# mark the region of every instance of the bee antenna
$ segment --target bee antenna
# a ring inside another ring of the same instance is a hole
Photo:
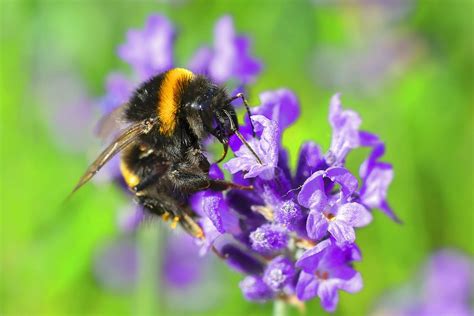
[[[237,94],[229,100],[229,103],[239,98],[241,98],[243,102],[247,112],[252,130],[252,134],[254,138],[256,136],[255,129],[253,123],[251,119],[251,114],[249,105],[243,93],[239,93]]]
[[[236,127],[233,122],[230,114],[225,110],[223,110],[223,111],[229,119],[231,127],[231,129],[237,136],[241,141],[249,150],[256,159],[257,160],[259,164],[263,164],[261,160],[252,147],[248,143],[244,138],[242,134],[240,133]]]

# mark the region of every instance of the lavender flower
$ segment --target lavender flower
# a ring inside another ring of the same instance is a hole
[[[277,291],[282,290],[286,285],[290,286],[296,273],[295,269],[292,262],[287,258],[283,256],[280,256],[275,258],[269,262],[266,268],[263,276],[263,280],[273,291]]]
[[[246,299],[253,301],[265,301],[274,297],[274,293],[267,284],[263,281],[261,277],[255,276],[248,276],[240,283],[240,287]]]
[[[250,48],[250,39],[244,36],[236,36],[232,18],[229,16],[223,16],[216,24],[214,35],[215,39],[214,44],[214,57],[209,61],[208,75],[218,83],[222,83],[234,78],[244,84],[252,82],[261,71],[261,63],[256,59],[251,57],[249,52]]]
[[[254,190],[250,192],[232,190],[224,194],[219,202],[228,205],[224,208],[239,219],[239,229],[232,232],[225,230],[212,237],[218,253],[231,266],[247,275],[240,285],[246,299],[259,302],[274,299],[282,299],[289,302],[304,301],[317,296],[321,299],[322,306],[328,311],[335,311],[338,301],[338,291],[357,292],[362,288],[362,276],[352,267],[352,262],[361,260],[360,251],[355,243],[356,235],[355,229],[369,224],[372,219],[371,211],[376,207],[384,210],[387,205],[386,194],[393,172],[390,165],[379,161],[383,154],[383,143],[374,135],[359,130],[361,119],[355,111],[343,109],[339,95],[335,95],[331,100],[329,120],[334,131],[330,148],[325,155],[317,144],[309,141],[302,146],[296,172],[292,174],[288,165],[288,157],[281,145],[281,133],[296,120],[299,112],[298,101],[291,91],[285,89],[261,94],[262,103],[251,118],[256,128],[256,137],[252,138],[248,119],[240,129],[261,160],[257,160],[246,147],[234,140],[233,146],[235,157],[223,165],[234,177],[235,182],[253,186]],[[363,146],[373,148],[360,170],[362,183],[343,165],[350,151]]]
[[[144,80],[151,76],[172,68],[173,64],[173,49],[175,30],[171,22],[163,16],[157,15],[153,15],[148,18],[144,30],[129,30],[127,34],[127,42],[118,48],[118,54],[120,58],[131,65],[136,72],[139,79]]]
[[[278,162],[279,130],[276,122],[272,121],[261,115],[255,115],[251,117],[255,127],[255,132],[260,134],[260,140],[254,139],[249,140],[249,143],[256,153],[262,159],[262,163],[258,162],[255,157],[246,146],[241,146],[239,150],[235,152],[237,157],[224,164],[224,168],[228,169],[231,173],[235,173],[241,170],[245,170],[244,178],[252,178],[259,176],[264,179],[271,179],[274,175],[274,170],[277,166]]]
[[[266,254],[278,251],[286,248],[288,241],[288,236],[285,228],[281,226],[269,224],[266,224],[261,226],[254,231],[250,233],[249,237],[251,242],[252,249],[259,253]]]
[[[457,251],[449,249],[445,249],[434,253],[417,273],[418,277],[416,281],[407,283],[403,287],[385,295],[377,305],[372,314],[374,315],[387,314],[395,316],[423,316],[434,315],[447,316],[454,315],[458,316],[471,315],[474,311],[474,306],[472,306],[472,296],[474,293],[474,261],[469,257]]]
[[[304,253],[300,259],[296,262],[296,267],[302,268],[296,287],[296,291],[299,298],[303,300],[307,300],[317,295],[321,299],[322,305],[327,311],[335,311],[338,301],[338,290],[342,290],[352,293],[359,291],[362,287],[362,279],[360,274],[350,266],[351,261],[356,260],[358,256],[354,257],[353,245],[347,248],[340,248],[332,243],[329,238],[312,249]]]
[[[307,227],[308,235],[313,239],[318,240],[324,237],[328,231],[336,240],[339,244],[353,243],[355,240],[355,234],[354,227],[361,227],[366,225],[371,222],[372,217],[369,211],[362,205],[352,201],[352,195],[357,187],[357,180],[348,170],[338,167],[331,167],[324,171],[317,171],[305,181],[298,196],[299,203],[310,210],[307,222]],[[327,184],[339,184],[341,187],[339,194],[326,194]]]

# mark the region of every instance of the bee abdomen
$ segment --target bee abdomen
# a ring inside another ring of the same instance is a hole
[[[122,159],[120,162],[120,170],[124,179],[124,180],[128,187],[132,189],[137,186],[140,182],[140,177],[134,173],[128,165],[125,160]]]

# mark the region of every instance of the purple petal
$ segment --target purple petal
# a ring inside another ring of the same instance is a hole
[[[275,208],[274,213],[274,221],[277,223],[282,225],[286,227],[290,230],[295,230],[295,227],[299,220],[303,218],[303,213],[300,206],[296,203],[291,200],[289,200],[282,203],[277,207]]]
[[[361,258],[360,252],[358,248],[355,244],[342,244],[344,245],[337,244],[335,240],[329,239],[328,245],[324,251],[322,259],[319,262],[319,268],[324,270],[331,271],[331,275],[332,274],[339,269],[354,261],[360,260]]]
[[[279,256],[269,262],[263,276],[263,280],[272,290],[276,291],[280,290],[291,282],[295,274],[295,270],[292,263],[287,257]]]
[[[262,131],[261,136],[259,140],[254,139],[248,140],[249,144],[263,162],[260,164],[246,146],[241,146],[239,150],[235,152],[236,157],[224,164],[224,167],[232,174],[242,171],[246,172],[244,178],[251,178],[259,176],[264,179],[270,179],[274,177],[274,171],[278,164],[279,134],[278,125],[274,122],[269,120],[263,116],[258,115],[251,117],[257,131]]]
[[[383,144],[379,137],[376,135],[366,131],[360,131],[359,134],[360,145],[366,147],[370,147],[374,148],[380,145],[380,144],[384,145]],[[382,155],[383,155],[383,151],[384,149],[382,145],[382,151],[377,158]]]
[[[295,264],[296,267],[300,268],[305,271],[312,274],[316,271],[320,261],[323,257],[325,253],[324,250],[332,244],[330,240],[328,239],[318,243],[312,248],[303,253],[303,255],[299,258]]]
[[[168,236],[163,255],[163,260],[161,269],[162,277],[168,286],[175,288],[185,288],[200,281],[204,268],[208,262],[205,257],[199,256],[199,250],[196,246],[193,238],[187,234],[183,233],[178,234],[172,234]]]
[[[197,74],[208,75],[208,68],[213,56],[212,50],[208,47],[200,47],[196,52],[191,59],[188,64],[188,69],[194,73]]]
[[[369,208],[379,208],[391,218],[396,221],[401,222],[389,206],[386,200],[388,188],[393,179],[393,169],[391,165],[386,163],[381,163],[379,162],[374,165],[368,175],[364,178],[360,193],[360,201]]]
[[[333,282],[328,281],[324,281],[322,282],[321,282],[318,288],[317,293],[318,296],[321,300],[321,304],[324,309],[329,312],[333,312],[336,309],[339,298],[338,291],[337,293],[337,288]]]
[[[200,246],[199,254],[202,256],[206,255],[211,249],[218,238],[223,235],[219,232],[218,232],[216,228],[212,222],[208,217],[202,217],[197,221],[202,228],[204,233],[205,238],[200,240],[195,240],[196,244]]]
[[[295,94],[290,89],[280,89],[273,91],[267,91],[260,94],[260,99],[261,105],[252,109],[252,113],[255,115],[262,115],[273,121],[277,122],[277,123],[281,132],[296,121],[300,114],[299,102]]]
[[[385,150],[385,146],[379,139],[377,142],[373,140],[371,141],[376,142],[373,144],[368,141],[363,145],[368,145],[372,146],[372,151],[369,156],[362,164],[359,170],[359,173],[362,179],[366,178],[375,166],[379,163],[378,160],[384,154]],[[362,134],[362,132],[361,135],[365,135],[369,133]],[[375,135],[370,136],[373,137],[371,136],[376,137]]]
[[[225,238],[218,238],[214,244],[216,250],[222,258],[225,258],[226,263],[232,268],[240,272],[248,274],[259,274],[263,273],[264,268],[262,263],[256,259],[248,249],[244,249],[233,241],[226,240]]]
[[[133,290],[138,278],[139,252],[135,244],[130,241],[119,240],[109,244],[99,249],[94,261],[94,274],[98,281],[105,286],[115,290]]]
[[[370,212],[362,205],[358,203],[347,203],[340,206],[337,211],[337,220],[343,221],[349,225],[353,227],[360,227],[365,226],[371,222],[372,216]]]
[[[346,279],[340,278],[338,281],[338,288],[347,292],[351,293],[355,293],[359,291],[363,288],[363,281],[360,273],[356,271],[349,267],[346,267],[348,271],[351,270],[354,272],[353,277],[348,280]]]
[[[274,297],[274,294],[270,287],[264,282],[261,277],[255,276],[247,276],[244,280],[240,282],[239,286],[241,289],[245,298],[251,301],[260,301],[262,302],[270,299]]]
[[[289,182],[281,172],[282,171],[276,168],[274,178],[270,180],[266,180],[261,178],[256,178],[253,182],[254,189],[258,194],[263,202],[268,206],[274,208],[278,207],[282,202],[284,197],[292,198],[291,185]]]
[[[196,193],[191,196],[190,197],[188,201],[191,208],[199,217],[204,217],[205,213],[203,207],[203,200],[207,191],[201,191]]]
[[[210,219],[220,233],[228,232],[235,233],[239,232],[239,226],[238,219],[231,211],[228,207],[225,201],[221,192],[217,192],[208,190],[201,196],[201,201],[202,205],[200,209],[201,209],[206,216]]]
[[[320,286],[320,282],[318,278],[314,274],[306,273],[305,271],[301,271],[297,283],[296,288],[296,292],[298,299],[303,301],[311,299],[317,295],[319,286]]]
[[[331,179],[331,181],[339,183],[343,192],[345,196],[350,196],[356,190],[358,186],[358,182],[357,178],[350,173],[346,168],[340,167],[332,167],[327,169],[326,176]]]
[[[304,183],[298,196],[298,202],[303,206],[315,210],[319,211],[323,211],[327,204],[328,203],[327,198],[325,191],[323,178],[325,173],[324,171],[318,171],[309,177]]]
[[[424,287],[426,295],[434,301],[438,301],[454,303],[458,305],[463,305],[469,301],[469,293],[472,293],[474,282],[474,261],[470,258],[454,250],[441,250],[433,255],[430,259],[425,269],[425,281]]]
[[[128,101],[133,91],[133,86],[131,82],[123,74],[119,73],[112,73],[107,76],[106,83],[106,94],[100,102],[100,104],[104,112],[105,113],[109,113],[116,108],[122,104]]]
[[[343,110],[340,98],[340,94],[336,94],[331,98],[329,120],[333,130],[332,139],[330,149],[330,153],[326,158],[329,165],[338,165],[344,162],[346,156],[350,150],[360,146],[359,133],[359,127],[361,123],[361,120],[359,116],[356,112],[349,110]]]
[[[253,231],[249,236],[252,248],[259,253],[264,254],[269,254],[283,249],[287,246],[288,240],[288,236],[287,231],[284,227],[277,225],[270,224],[266,224]]]
[[[309,237],[314,240],[319,240],[325,236],[328,230],[328,226],[329,226],[328,222],[326,218],[321,212],[315,211],[311,211],[308,217],[306,225],[306,229]]]
[[[157,15],[150,15],[143,30],[130,30],[127,34],[127,40],[125,44],[121,45],[118,49],[118,54],[121,59],[130,64],[141,79],[146,79],[151,76],[172,68],[173,64],[173,48],[175,29],[169,20],[163,16]]]
[[[318,145],[313,142],[305,142],[301,147],[296,171],[295,182],[297,186],[301,185],[303,182],[315,172],[322,169],[326,169],[327,166],[324,161],[321,149]]]
[[[211,165],[209,171],[209,176],[211,179],[218,180],[224,180],[224,174],[223,172],[218,165],[214,163],[214,164]]]
[[[345,245],[342,249],[346,255],[346,261],[361,261],[362,259],[361,251],[360,250],[358,246],[354,243],[355,244]]]
[[[145,214],[142,208],[136,206],[132,207],[128,206],[128,207],[121,209],[118,214],[118,225],[121,230],[125,232],[132,232],[136,230],[145,218]]]
[[[328,230],[335,239],[337,243],[342,245],[352,243],[355,241],[355,232],[352,226],[342,221],[336,220],[335,221],[331,221],[329,224]]]
[[[280,146],[278,161],[278,167],[279,171],[283,174],[285,179],[287,179],[288,184],[290,184],[292,177],[292,175],[289,164],[289,156],[288,151],[283,148]]]
[[[262,215],[253,211],[250,207],[264,204],[260,197],[255,192],[251,192],[238,190],[232,190],[226,194],[226,200],[230,208],[237,213],[239,217],[245,219],[245,224],[250,220],[254,220],[259,222],[258,227],[265,221]]]
[[[261,70],[261,63],[249,55],[250,42],[248,38],[241,36],[237,36],[234,27],[232,18],[229,16],[223,16],[216,24],[214,31],[214,55],[209,66],[209,75],[215,82],[220,83],[233,79],[237,79],[242,83],[247,83],[252,82]]]

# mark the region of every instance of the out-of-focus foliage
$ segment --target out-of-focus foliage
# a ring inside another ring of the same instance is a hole
[[[115,54],[116,47],[124,41],[127,28],[141,27],[149,14],[159,12],[178,25],[177,61],[184,64],[200,43],[211,41],[213,24],[223,14],[231,13],[238,30],[252,36],[255,53],[265,64],[263,74],[250,90],[250,101],[254,104],[262,90],[289,87],[298,94],[302,107],[302,117],[286,134],[283,140],[294,160],[300,143],[311,138],[330,141],[327,113],[329,98],[336,91],[343,92],[345,103],[361,113],[363,128],[378,133],[387,144],[386,160],[394,164],[395,176],[388,199],[404,224],[399,226],[378,212],[372,225],[358,232],[358,242],[363,253],[363,261],[357,264],[365,282],[363,291],[355,295],[343,294],[336,315],[364,315],[370,311],[382,293],[407,281],[432,251],[441,247],[453,247],[473,256],[473,132],[473,7],[469,1],[379,1],[385,5],[372,1],[199,1],[88,1],[3,1],[0,7],[0,102],[1,106],[0,243],[0,313],[7,315],[40,314],[107,314],[171,315],[185,312],[191,315],[257,315],[270,313],[271,306],[248,303],[242,297],[237,285],[240,276],[220,266],[214,273],[224,292],[218,297],[211,290],[206,303],[184,309],[189,297],[177,298],[163,292],[157,277],[150,276],[159,260],[158,231],[169,229],[156,221],[145,224],[138,239],[144,254],[139,285],[127,291],[111,291],[100,286],[93,274],[92,264],[95,254],[108,241],[117,239],[116,209],[126,202],[113,185],[89,185],[69,202],[61,203],[99,146],[91,134],[98,113],[86,97],[103,95],[105,75],[115,69],[128,70]],[[84,118],[70,114],[57,115],[56,110],[73,105],[89,107],[89,115],[78,128],[76,123]],[[65,147],[65,135],[58,135],[57,125],[70,126],[71,142]],[[91,143],[84,147],[72,131],[75,126]],[[318,301],[307,305],[309,315],[322,314]],[[349,158],[349,165],[359,166],[363,155],[356,152]]]

